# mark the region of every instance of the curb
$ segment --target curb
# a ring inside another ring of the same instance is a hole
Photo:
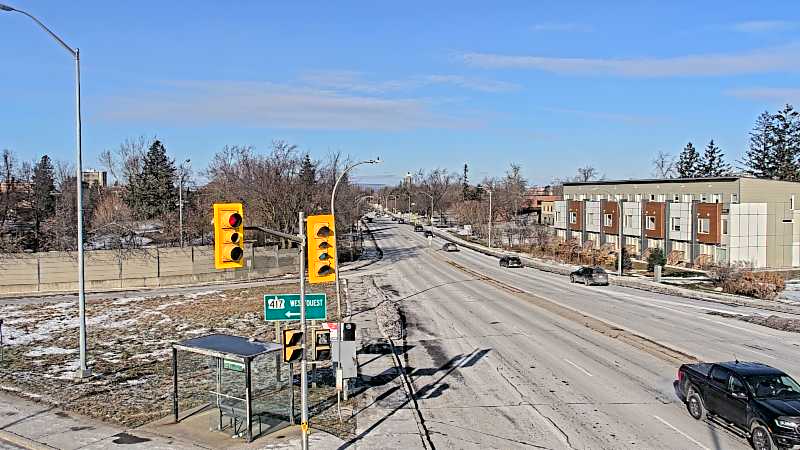
[[[58,448],[47,445],[8,431],[0,430],[0,441],[5,441],[11,444],[30,450],[58,450]]]

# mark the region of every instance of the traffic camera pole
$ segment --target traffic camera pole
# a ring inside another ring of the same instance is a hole
[[[302,450],[308,450],[308,399],[307,360],[307,347],[306,343],[307,339],[306,309],[305,292],[306,252],[305,220],[304,212],[298,212],[299,222],[300,254],[300,272],[299,276],[300,292],[300,314],[302,339],[301,378],[301,418]]]

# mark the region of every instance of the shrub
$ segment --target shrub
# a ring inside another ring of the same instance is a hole
[[[648,272],[653,272],[655,266],[662,266],[666,265],[666,258],[662,249],[660,248],[652,248],[648,256],[647,261],[647,268]]]
[[[626,247],[623,247],[622,252],[622,259],[623,271],[632,269],[633,266],[629,251]],[[618,267],[618,257],[614,259],[614,268]]]
[[[763,299],[774,299],[779,293],[785,289],[785,279],[780,275],[773,272],[755,272],[750,268],[742,265],[732,264],[722,264],[713,266],[709,271],[709,275],[716,285],[722,287],[723,292]]]

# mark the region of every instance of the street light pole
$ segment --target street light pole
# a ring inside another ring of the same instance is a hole
[[[336,377],[337,381],[342,379],[342,388],[344,385],[344,381],[341,376],[342,372],[341,363],[341,346],[343,330],[342,329],[342,317],[340,280],[338,262],[338,251],[333,251],[333,267],[336,268],[335,290],[336,292],[338,321],[337,330],[337,339],[339,343],[337,350],[337,361],[338,361]],[[334,229],[335,227],[335,197],[340,182],[347,173],[359,165],[368,164],[379,164],[381,161],[379,157],[375,159],[361,161],[346,167],[338,177],[335,183],[332,191],[330,204],[331,208],[331,214],[334,218]],[[337,386],[337,403],[339,401],[341,390],[338,389],[341,386]],[[334,235],[337,236],[336,231]]]
[[[489,194],[489,223],[488,244],[489,248],[492,248],[492,229],[493,221],[492,200],[493,188],[487,185],[483,185],[483,187]]]
[[[85,309],[84,259],[83,220],[82,169],[81,105],[80,84],[80,52],[78,48],[73,48],[68,45],[58,36],[32,15],[24,11],[0,3],[0,11],[11,12],[17,12],[26,16],[31,19],[72,55],[75,65],[76,130],[76,184],[77,196],[76,200],[77,220],[78,279],[79,315],[79,367],[77,373],[77,378],[84,378],[90,376],[91,372],[86,363],[87,355],[86,347],[87,341]]]

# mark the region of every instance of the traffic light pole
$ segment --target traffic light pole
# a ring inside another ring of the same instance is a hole
[[[301,240],[300,247],[301,251],[300,258],[300,271],[299,275],[300,295],[300,310],[301,332],[303,337],[302,344],[301,373],[301,422],[302,444],[302,450],[308,450],[308,400],[307,357],[307,333],[306,312],[305,289],[306,253],[305,218],[303,211],[298,213],[299,221],[299,232],[298,236]]]

